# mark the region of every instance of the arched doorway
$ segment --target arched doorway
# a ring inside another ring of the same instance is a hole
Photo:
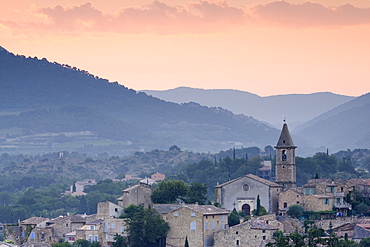
[[[249,204],[245,204],[242,206],[242,211],[246,214],[244,215],[250,216],[250,205]]]

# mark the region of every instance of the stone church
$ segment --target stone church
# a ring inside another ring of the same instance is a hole
[[[279,193],[286,190],[296,187],[296,180],[295,147],[286,123],[284,122],[282,130],[276,146],[276,182],[270,181],[251,174],[246,175],[222,184],[215,187],[216,195],[216,200],[221,206],[221,207],[231,211],[235,208],[238,211],[244,211],[246,215],[250,215],[253,209],[255,209],[257,205],[257,196],[259,196],[261,205],[270,213],[277,213],[278,211]]]

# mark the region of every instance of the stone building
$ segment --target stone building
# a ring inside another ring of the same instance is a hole
[[[273,233],[279,230],[279,227],[269,224],[262,220],[255,220],[257,221],[250,220],[242,223],[228,228],[227,229],[218,231],[214,233],[214,247],[231,247],[240,246],[257,247],[264,246],[269,239],[270,241],[273,237]]]
[[[189,242],[189,246],[196,246],[200,247],[205,246],[213,246],[213,233],[219,230],[226,228],[229,211],[218,208],[212,205],[182,204],[158,205],[157,204],[153,206],[161,213],[163,219],[169,224],[170,228],[169,232],[167,234],[166,242],[167,246],[176,247],[183,247],[185,242],[186,236]]]
[[[295,154],[295,150],[296,146],[294,144],[289,131],[286,123],[284,122],[282,130],[276,146],[275,145],[276,153],[276,183],[282,186],[284,190],[291,188],[296,188],[296,173]]]
[[[247,215],[251,214],[252,210],[256,208],[257,201],[257,197],[259,194],[261,205],[270,213],[276,213],[278,210],[278,195],[281,190],[282,186],[278,184],[251,174],[235,179],[215,187],[216,197],[216,202],[220,204],[224,208],[231,211],[235,208],[238,211],[243,211]]]
[[[342,216],[347,216],[348,211],[352,209],[350,204],[345,201],[346,195],[351,194],[353,190],[353,186],[349,183],[342,180],[320,179],[313,179],[309,180],[307,184],[303,185],[304,192],[305,202],[304,208],[308,211],[332,211],[334,208],[338,214]],[[320,203],[316,209],[313,205],[316,203]],[[328,210],[326,210],[329,206],[327,206],[329,203],[332,207]],[[317,202],[318,198],[320,198],[320,202]],[[324,210],[320,210],[322,208],[327,208]],[[315,197],[309,196],[314,195]]]
[[[328,195],[305,195],[304,198],[304,210],[307,211],[332,211],[334,204],[334,202],[332,196]]]
[[[133,186],[124,190],[123,191],[123,195],[117,199],[119,207],[125,208],[132,204],[137,205],[141,205],[147,208],[151,205],[153,204],[151,199],[152,189],[150,186],[143,184],[140,184]]]
[[[45,232],[49,233],[51,230],[45,230],[44,232],[38,231],[33,233],[33,229],[39,227],[45,228],[46,223],[50,219],[39,217],[31,217],[31,218],[18,222],[18,226],[12,226],[4,225],[4,239],[10,240],[14,242],[14,244],[18,245],[22,245],[28,241],[33,243],[37,241],[43,242],[48,241],[54,241],[54,239],[45,238]]]
[[[76,230],[84,226],[86,222],[86,216],[76,215],[64,215],[51,220],[47,222],[46,223],[46,227],[52,228],[53,229],[53,233],[52,233],[57,243],[58,242],[63,241],[65,240],[65,236],[66,234]]]
[[[108,201],[104,202],[99,202],[97,206],[97,211],[96,218],[99,219],[120,218],[119,217],[123,212],[123,207]]]
[[[302,205],[303,208],[304,200],[303,188],[290,188],[286,190],[279,193],[279,198],[278,202],[279,212],[280,215],[285,215],[289,207],[290,206],[295,204]]]

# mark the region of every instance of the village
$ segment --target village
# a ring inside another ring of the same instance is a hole
[[[99,242],[101,246],[111,246],[115,243],[117,234],[125,238],[130,238],[130,233],[127,229],[127,221],[121,218],[125,208],[134,205],[155,209],[164,221],[168,223],[169,229],[165,239],[158,242],[156,246],[178,247],[187,245],[200,247],[204,246],[225,247],[237,246],[260,247],[276,242],[273,235],[280,231],[286,235],[294,233],[307,234],[307,220],[310,220],[311,227],[323,229],[326,233],[351,240],[358,243],[363,239],[370,237],[370,220],[360,215],[354,216],[347,213],[352,210],[349,202],[356,191],[367,195],[370,190],[370,179],[333,180],[322,178],[311,179],[301,187],[297,187],[296,175],[295,152],[296,147],[293,142],[286,123],[284,123],[279,139],[275,147],[276,153],[276,180],[271,182],[271,162],[264,162],[257,175],[249,174],[215,186],[215,202],[210,205],[187,204],[181,201],[176,204],[156,204],[152,202],[151,196],[153,191],[151,183],[165,178],[163,174],[158,173],[150,178],[141,180],[139,184],[130,187],[124,190],[122,196],[117,199],[118,205],[108,201],[98,203],[96,214],[90,215],[63,215],[53,219],[40,217],[33,217],[11,225],[5,224],[0,225],[5,241],[0,243],[0,247],[29,246],[36,247],[49,246],[54,243],[68,242],[72,244],[77,240],[81,239],[91,242]],[[289,210],[297,205],[310,214],[308,219],[291,217]],[[96,181],[87,179],[76,183],[75,192],[65,192],[71,194],[82,195],[84,186],[91,186]],[[245,216],[240,218],[237,224],[231,224],[227,221],[234,210]],[[266,211],[265,215],[255,213],[262,208]]]

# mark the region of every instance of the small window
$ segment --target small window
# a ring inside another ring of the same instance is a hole
[[[111,228],[114,229],[115,229],[115,224],[112,224]]]
[[[195,213],[193,211],[191,214],[192,217],[195,217]]]
[[[89,242],[92,242],[92,235],[89,235]]]
[[[124,227],[121,227],[121,233],[124,233],[125,230]]]
[[[222,215],[222,222],[225,222],[225,215]]]
[[[312,194],[315,195],[316,193],[316,188],[312,188]]]
[[[266,236],[263,236],[263,240],[266,240]]]
[[[215,223],[216,222],[212,221],[212,228],[214,231],[215,227]]]
[[[236,245],[239,246],[240,244],[240,240],[236,240]]]
[[[22,238],[26,237],[25,236],[25,233],[23,231],[21,234]]]
[[[98,242],[98,236],[94,236],[94,242]]]
[[[267,230],[262,230],[262,233],[265,233],[266,231]]]
[[[31,239],[34,239],[35,237],[35,233],[32,232],[30,235]]]
[[[310,189],[306,188],[305,191],[305,195],[309,195],[310,193]]]
[[[195,231],[196,229],[196,222],[191,222],[190,225],[190,230],[191,230]]]
[[[66,225],[67,228],[69,226],[67,222]]]
[[[287,157],[286,150],[283,150],[282,153],[282,161],[286,161],[287,159]],[[283,167],[284,169],[284,166]]]
[[[296,204],[300,204],[299,200],[298,202],[297,200]]]
[[[222,229],[225,229],[225,224],[222,224]]]
[[[284,208],[287,208],[287,202],[284,202]]]
[[[178,212],[174,212],[174,217],[178,217]]]
[[[236,231],[236,235],[238,235],[238,231]]]
[[[207,221],[205,225],[206,230],[210,229],[209,228],[209,223]]]
[[[95,226],[93,225],[91,225],[90,228],[90,230],[95,230]]]

